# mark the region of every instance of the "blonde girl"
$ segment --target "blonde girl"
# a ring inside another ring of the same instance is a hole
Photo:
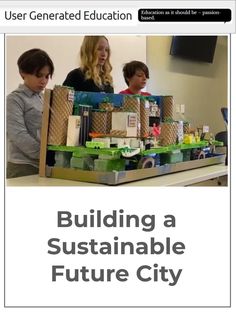
[[[80,67],[75,69],[68,73],[63,85],[73,87],[77,91],[101,92],[110,93],[114,93],[113,84],[113,80],[111,75],[112,67],[110,63],[110,56],[111,52],[108,40],[105,36],[85,36],[82,43],[80,51]]]

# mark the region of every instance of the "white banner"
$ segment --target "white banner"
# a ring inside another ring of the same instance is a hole
[[[140,189],[132,188],[17,188],[7,187],[6,195],[6,306],[13,306],[135,306],[195,306],[229,306],[230,286],[230,234],[229,229],[230,221],[229,188],[218,188],[216,193],[214,188],[146,188]]]

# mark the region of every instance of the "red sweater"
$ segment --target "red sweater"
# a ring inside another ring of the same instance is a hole
[[[124,90],[118,93],[123,94],[129,95],[133,95],[135,94],[131,92],[129,88],[125,90]],[[150,96],[152,95],[148,92],[143,92],[141,91],[140,95],[146,96]]]

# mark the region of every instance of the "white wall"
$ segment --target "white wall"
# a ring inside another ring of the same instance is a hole
[[[150,71],[150,77],[147,90],[154,94],[167,95],[173,95],[176,105],[185,104],[185,114],[186,120],[190,121],[193,126],[198,126],[204,124],[209,124],[211,133],[216,133],[225,129],[223,119],[220,110],[221,107],[228,106],[227,95],[227,36],[218,37],[213,64],[182,60],[169,54],[172,36],[151,36],[147,38],[147,61]]]
[[[58,35],[46,35],[22,36],[8,35],[6,39],[6,92],[7,94],[16,88],[21,81],[16,63],[20,55],[25,51],[32,48],[40,48],[44,50],[49,54],[53,61],[55,66],[55,73],[52,80],[47,86],[52,89],[55,84],[62,84],[69,71],[79,66],[79,50],[84,36],[70,35]],[[111,63],[113,67],[112,76],[113,74],[115,92],[117,93],[123,89],[127,88],[123,78],[122,70],[124,63],[128,62],[135,59],[146,62],[146,36],[114,36],[107,36],[111,47]]]

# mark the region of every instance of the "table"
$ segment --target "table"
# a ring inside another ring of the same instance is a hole
[[[227,176],[228,172],[228,167],[223,164],[214,165],[175,173],[165,175],[138,181],[122,184],[118,186],[113,187],[145,186],[186,186],[195,184],[201,182],[220,177]],[[6,186],[80,186],[103,187],[107,185],[84,182],[73,181],[69,180],[56,179],[52,178],[40,177],[37,175],[31,175],[33,176],[28,176],[11,179],[6,180]]]

